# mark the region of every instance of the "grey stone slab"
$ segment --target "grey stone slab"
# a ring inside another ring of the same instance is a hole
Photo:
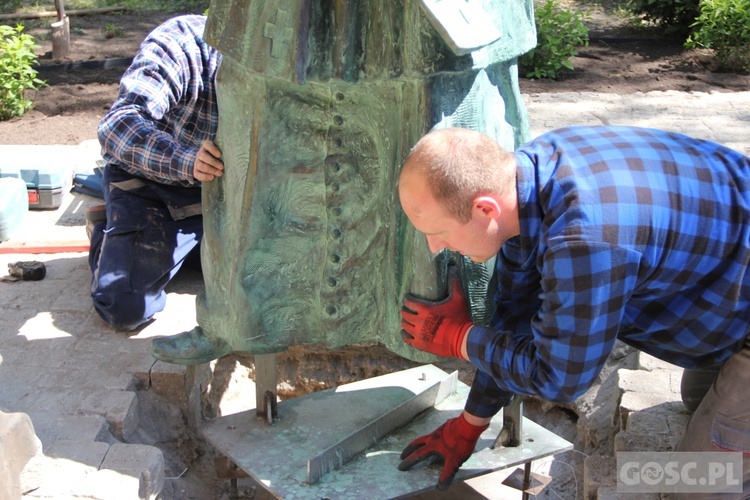
[[[660,407],[670,400],[663,394],[653,394],[636,391],[629,391],[622,395],[620,403],[620,415],[623,428],[628,428],[628,421],[631,415],[637,412],[649,411],[649,410]]]
[[[28,415],[19,412],[13,413],[0,412],[0,498],[6,498],[11,499],[20,498],[23,492],[20,479],[22,471],[30,459],[42,451],[42,445],[35,433],[31,420]]]
[[[670,436],[661,434],[644,434],[639,432],[621,431],[615,436],[615,452],[645,452],[668,451],[674,451]]]
[[[596,500],[660,500],[660,495],[655,493],[648,494],[642,493],[626,493],[618,492],[616,486],[605,486],[600,488],[597,493]]]
[[[46,448],[58,440],[73,439],[83,442],[103,441],[108,442],[112,440],[105,417],[96,415],[92,416],[80,415],[61,415],[46,411],[40,411],[30,414],[33,423],[37,434]]]
[[[110,432],[119,440],[127,441],[138,428],[138,400],[136,394],[131,391],[118,391],[102,390],[92,394],[85,399],[79,408],[80,414],[89,415],[93,414],[105,417],[109,425]]]
[[[79,406],[84,399],[86,395],[64,389],[50,388],[42,388],[37,385],[30,388],[26,386],[26,392],[12,402],[12,407],[19,411],[23,411],[30,414],[36,414],[46,411],[56,415],[75,415]]]
[[[682,371],[682,369],[673,364],[661,360],[643,352],[638,352],[638,367],[640,370],[644,370],[652,372],[660,370],[673,371]]]
[[[45,454],[51,458],[71,460],[97,469],[100,467],[111,445],[101,441],[86,441],[78,439],[60,439],[52,442],[46,449]]]
[[[620,369],[618,372],[618,384],[621,390],[625,392],[646,392],[656,394],[671,392],[670,385],[670,373],[666,371],[660,371],[652,372],[644,370],[636,370]]]
[[[616,475],[616,458],[609,456],[593,456],[587,456],[584,460],[584,500],[595,500],[597,496],[597,492],[601,487],[612,486],[616,486],[617,482]]]
[[[147,445],[117,443],[111,446],[99,470],[111,470],[134,477],[139,479],[139,498],[155,498],[161,491],[164,485],[164,458],[162,453],[158,448]]]
[[[105,469],[106,470],[99,470],[87,475],[71,492],[78,498],[124,500],[143,499],[150,500],[156,498],[158,494],[154,494],[145,488],[144,479],[118,471]]]
[[[646,434],[665,434],[669,433],[669,428],[666,414],[660,414],[643,411],[633,413],[628,417],[626,431],[638,432]]]
[[[93,309],[93,304],[90,293],[86,287],[77,287],[72,289],[72,293],[62,295],[55,299],[51,307],[51,311],[67,311],[83,313],[87,316]]]
[[[96,468],[74,461],[57,459],[44,455],[40,455],[35,457],[28,463],[21,476],[21,481],[26,492],[23,498],[44,499],[63,499],[88,498],[78,494],[82,485],[86,482],[87,476],[96,472]]]
[[[170,391],[179,388],[183,388],[184,384],[186,368],[184,365],[179,365],[171,363],[155,360],[150,371],[152,389],[153,388],[159,391]]]

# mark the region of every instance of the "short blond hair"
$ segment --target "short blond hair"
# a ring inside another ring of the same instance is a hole
[[[429,189],[435,200],[442,204],[451,216],[464,223],[470,221],[473,201],[479,195],[492,193],[502,195],[510,189],[515,189],[516,162],[512,154],[490,137],[480,132],[462,128],[447,128],[433,131],[422,137],[412,149],[404,165],[402,172],[413,169],[424,175],[427,180]]]

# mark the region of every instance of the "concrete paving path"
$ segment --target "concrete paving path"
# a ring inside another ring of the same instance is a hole
[[[148,352],[151,337],[178,333],[195,326],[195,295],[202,285],[198,274],[185,274],[170,286],[166,309],[134,336],[111,330],[93,311],[89,297],[89,274],[86,252],[40,254],[2,253],[8,246],[49,242],[85,242],[84,211],[87,206],[101,202],[95,198],[67,193],[58,210],[30,211],[11,240],[0,245],[0,276],[11,262],[37,259],[46,263],[47,277],[39,282],[0,283],[0,411],[8,413],[22,412],[29,415],[45,453],[31,461],[21,483],[12,494],[27,491],[27,498],[153,498],[164,488],[179,498],[193,498],[180,495],[179,471],[170,470],[158,448],[137,443],[140,427],[137,389],[162,384],[165,389],[185,375],[183,368],[154,361]],[[525,94],[533,136],[566,124],[616,124],[655,127],[713,140],[750,155],[750,93],[686,93],[669,91],[627,95],[585,93]],[[85,143],[79,150],[72,146],[69,154],[90,159],[92,143]],[[0,145],[0,159],[6,152]]]

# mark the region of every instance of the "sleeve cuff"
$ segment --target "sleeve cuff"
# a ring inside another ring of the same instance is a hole
[[[198,148],[189,148],[178,146],[174,151],[172,159],[172,169],[175,173],[177,178],[173,180],[177,180],[195,182],[195,179],[193,175],[193,166],[197,157],[198,152]]]

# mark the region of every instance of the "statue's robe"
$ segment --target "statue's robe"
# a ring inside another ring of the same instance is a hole
[[[435,259],[400,209],[396,186],[398,171],[415,142],[433,128],[456,126],[482,130],[510,150],[528,139],[528,121],[518,87],[516,58],[536,44],[531,0],[487,0],[480,2],[501,34],[497,41],[464,55],[454,55],[417,0],[215,0],[211,2],[205,39],[224,54],[217,80],[220,121],[217,142],[223,153],[225,172],[220,179],[204,185],[203,200],[205,233],[201,248],[205,288],[198,298],[198,323],[206,337],[223,339],[236,351],[270,354],[298,344],[321,344],[331,347],[376,340],[398,354],[423,362],[434,359],[404,344],[399,335],[401,298],[407,290],[433,299],[444,293],[446,259]],[[491,301],[486,298],[491,266],[459,262],[477,321],[487,316]]]

